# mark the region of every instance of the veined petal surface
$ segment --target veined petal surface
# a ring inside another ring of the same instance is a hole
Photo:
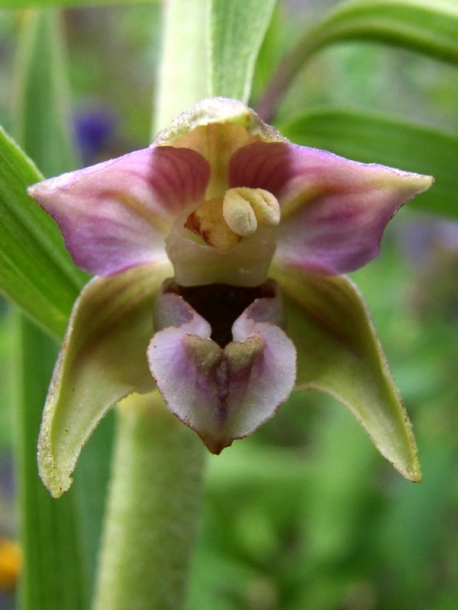
[[[297,389],[311,388],[327,392],[339,401],[350,411],[365,430],[378,450],[407,478],[413,481],[421,481],[421,473],[411,426],[388,367],[382,348],[362,297],[352,282],[344,276],[332,278],[310,275],[296,269],[287,271],[283,269],[275,274],[282,291],[288,318],[288,334],[296,345],[298,360]]]
[[[114,403],[134,391],[145,393],[154,389],[154,383],[147,364],[146,350],[153,333],[153,322],[152,313],[156,293],[166,274],[170,272],[170,266],[145,265],[108,278],[97,277],[90,281],[76,301],[53,376],[45,407],[39,441],[39,465],[41,477],[53,496],[58,497],[68,489],[72,481],[70,477],[81,449],[100,420]]]
[[[63,234],[67,248],[78,266],[91,273],[104,276],[119,273],[133,266],[162,261],[165,257],[165,238],[175,218],[186,207],[202,200],[209,179],[210,169],[206,160],[195,151],[168,147],[153,147],[128,154],[116,159],[41,182],[29,188],[28,192],[57,222]]]
[[[176,117],[169,126],[157,134],[153,144],[161,146],[165,145],[188,148],[198,152],[207,160],[211,168],[211,178],[207,192],[207,199],[222,196],[228,187],[228,176],[229,162],[232,155],[238,149],[253,142],[259,141],[270,142],[287,141],[279,132],[262,121],[255,112],[239,101],[222,97],[206,98]]]
[[[266,143],[260,142],[243,147],[232,156],[230,172],[230,187],[242,186],[265,189],[275,195],[281,205],[282,217],[278,230],[276,260],[280,264],[296,267],[313,274],[338,275],[352,271],[364,265],[378,255],[383,232],[388,222],[404,203],[428,188],[432,183],[432,177],[409,173],[379,165],[354,162],[322,150],[282,143]]]

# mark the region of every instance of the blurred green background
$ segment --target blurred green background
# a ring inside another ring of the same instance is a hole
[[[332,400],[315,393],[298,393],[254,436],[209,459],[206,500],[192,577],[189,610],[386,610],[455,610],[458,606],[458,408],[458,224],[438,216],[429,216],[406,207],[387,230],[380,258],[353,275],[369,305],[416,434],[424,476],[420,486],[404,481],[377,453],[351,416]],[[75,131],[84,165],[145,146],[150,142],[151,101],[160,40],[160,5],[154,3],[122,8],[66,10],[65,15]],[[455,68],[409,52],[369,43],[341,43],[318,54],[301,73],[281,107],[277,118],[280,125],[307,110],[326,107],[376,111],[458,133],[458,75]],[[11,451],[13,433],[11,355],[13,347],[10,306],[0,299],[0,538],[14,538],[16,531]],[[281,1],[257,63],[253,101],[255,106],[281,54],[301,32],[337,2]],[[23,12],[0,10],[0,122],[8,130],[14,118],[16,50]],[[4,591],[4,607],[12,607],[14,592]]]

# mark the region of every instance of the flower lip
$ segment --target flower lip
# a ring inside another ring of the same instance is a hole
[[[196,286],[180,286],[173,280],[167,280],[163,289],[163,294],[174,294],[179,296],[211,325],[211,339],[223,348],[232,341],[232,327],[237,318],[257,299],[275,298],[274,282],[268,281],[261,285],[254,287],[244,287],[225,284],[211,284]]]
[[[212,327],[181,295],[167,289],[181,290],[167,282],[157,298],[154,314],[155,334],[148,348],[148,360],[151,372],[170,411],[199,434],[211,452],[218,454],[234,440],[248,435],[273,416],[279,405],[287,399],[293,389],[296,375],[296,349],[281,327],[283,320],[283,302],[275,282],[271,281],[258,289],[236,289],[232,295],[230,286],[193,287],[185,292],[187,298],[195,301],[199,307],[204,303],[212,323],[222,326],[217,331],[219,336],[213,338]],[[233,310],[222,325],[223,312],[216,316],[214,310],[226,300],[228,294],[242,312],[233,322],[228,343],[227,329],[234,316]],[[218,302],[209,308],[209,299],[216,296]]]

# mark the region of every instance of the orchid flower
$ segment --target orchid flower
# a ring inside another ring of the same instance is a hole
[[[412,432],[362,297],[345,274],[363,266],[378,254],[384,227],[403,204],[432,185],[432,178],[373,164],[360,164],[321,150],[293,145],[240,102],[219,97],[205,100],[176,118],[147,149],[36,184],[28,192],[57,221],[75,264],[95,276],[83,290],[74,307],[48,395],[39,446],[41,476],[55,496],[67,490],[80,449],[106,411],[129,393],[159,391],[170,411],[199,434],[211,452],[217,453],[269,420],[295,389],[315,388],[334,395],[355,415],[380,451],[408,478],[418,481],[420,474]]]

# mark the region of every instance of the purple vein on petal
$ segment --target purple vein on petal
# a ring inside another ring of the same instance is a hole
[[[278,243],[275,262],[317,274],[336,275],[353,271],[373,259],[379,253],[381,236],[388,222],[404,203],[431,186],[432,178],[375,164],[367,164],[351,161],[322,150],[281,143],[255,143],[239,150],[231,159],[230,186],[241,185],[268,190],[278,198],[282,212],[282,218],[277,237]]]
[[[203,198],[209,178],[209,165],[202,156],[191,150],[166,147],[155,147],[134,152],[114,160],[48,180],[31,187],[28,192],[59,224],[67,246],[76,264],[88,272],[103,275],[115,274],[134,266],[151,262],[158,262],[166,257],[164,245],[165,236],[177,214],[187,206],[194,204]]]

